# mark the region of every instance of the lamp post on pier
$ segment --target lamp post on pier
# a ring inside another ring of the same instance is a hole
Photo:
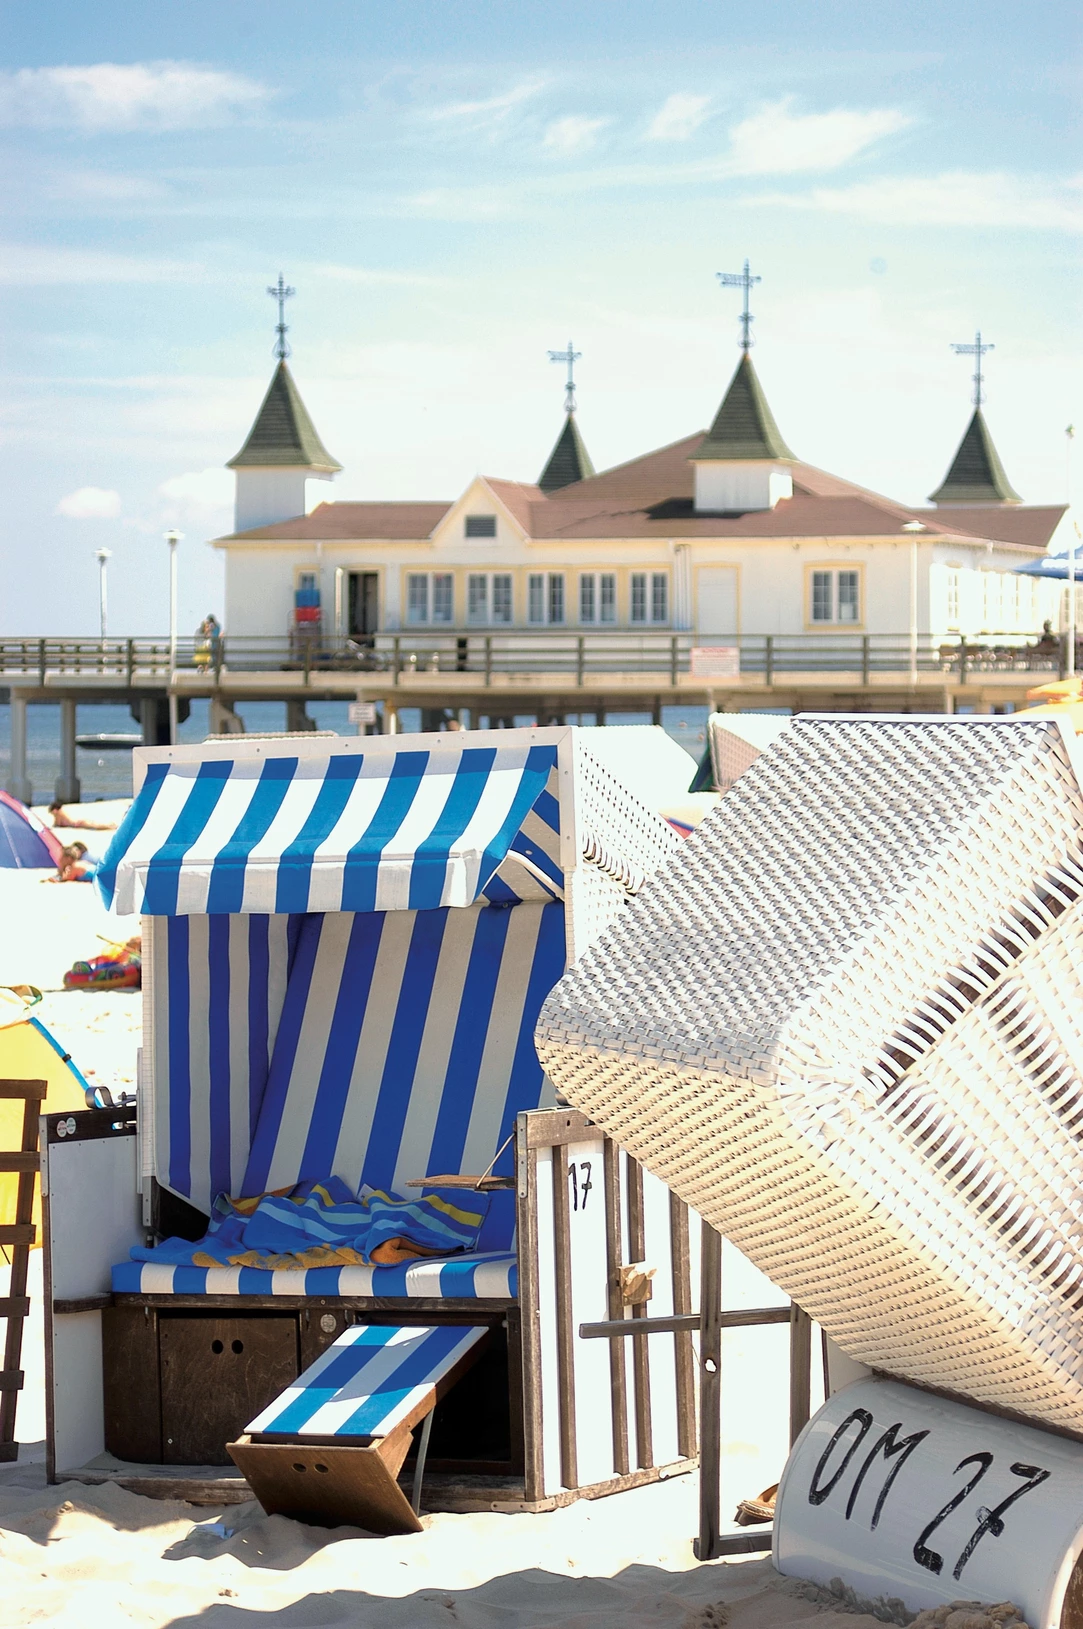
[[[176,744],[178,725],[178,709],[174,683],[177,653],[177,546],[183,535],[172,528],[164,534],[169,550],[169,649],[168,672],[169,737],[171,746]]]
[[[100,637],[103,645],[107,636],[107,563],[111,557],[112,551],[105,547],[101,547],[94,553],[99,565],[99,599],[100,621]]]

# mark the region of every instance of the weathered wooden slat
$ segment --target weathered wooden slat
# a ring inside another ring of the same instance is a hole
[[[525,1115],[519,1121],[517,1144],[518,1181],[517,1190],[517,1224],[523,1389],[523,1457],[525,1500],[532,1501],[544,1498],[541,1338],[537,1206],[537,1150],[528,1147],[523,1126]]]
[[[558,1409],[561,1476],[561,1484],[568,1489],[578,1488],[574,1346],[571,1268],[569,1171],[566,1144],[553,1147],[552,1158],[554,1257]]]
[[[34,1242],[36,1230],[34,1226],[28,1222],[17,1222],[17,1223],[0,1225],[0,1244],[23,1245],[29,1245]]]
[[[811,1318],[793,1302],[790,1311],[790,1442],[792,1446],[809,1420],[811,1411]]]
[[[12,1318],[23,1319],[29,1315],[30,1301],[26,1295],[15,1297],[0,1297],[0,1318]]]
[[[620,1148],[610,1139],[605,1139],[603,1157],[607,1291],[607,1309],[610,1321],[623,1320],[623,1299],[618,1271],[623,1261],[620,1190]],[[614,1341],[610,1348],[611,1414],[614,1472],[625,1476],[630,1470],[628,1440],[628,1403],[626,1351],[622,1342]]]
[[[35,1102],[39,1102],[45,1098],[47,1093],[47,1082],[42,1080],[0,1079],[0,1099],[23,1099]]]
[[[700,1306],[700,1444],[699,1533],[695,1547],[696,1557],[702,1561],[713,1559],[717,1552],[720,1522],[721,1376],[721,1304],[722,1286],[721,1263],[721,1237],[705,1220],[702,1224]]]
[[[601,1338],[612,1339],[699,1331],[702,1325],[702,1315],[697,1313],[687,1314],[659,1315],[640,1320],[638,1324],[627,1318],[593,1323],[582,1323],[579,1327],[579,1337],[584,1339]],[[790,1324],[792,1315],[786,1306],[725,1312],[718,1314],[718,1328],[725,1329]]]
[[[586,1139],[595,1128],[589,1118],[578,1111],[570,1109],[550,1109],[527,1112],[523,1117],[526,1129],[526,1146],[530,1148],[553,1147]]]
[[[695,1453],[696,1434],[694,1356],[691,1332],[676,1331],[674,1335],[678,1450],[683,1457]],[[672,1297],[675,1315],[688,1315],[691,1311],[690,1253],[689,1219],[687,1206],[671,1191],[669,1198]]]
[[[637,1464],[641,1469],[650,1467],[654,1464],[650,1380],[650,1361],[647,1339],[636,1337],[633,1341],[633,1368]],[[645,1224],[642,1167],[628,1155],[627,1160],[627,1197],[628,1247],[632,1262],[642,1261],[645,1256]],[[647,1302],[633,1304],[630,1310],[632,1323],[647,1319]]]
[[[0,1393],[15,1393],[22,1390],[24,1382],[24,1374],[22,1370],[11,1370],[6,1369],[0,1371]]]
[[[39,1166],[39,1156],[36,1150],[30,1151],[8,1151],[0,1152],[0,1172],[28,1172],[37,1173]]]

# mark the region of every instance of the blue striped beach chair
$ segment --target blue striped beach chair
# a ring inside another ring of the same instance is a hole
[[[58,1377],[50,1462],[71,1470],[103,1448],[138,1465],[228,1466],[227,1447],[346,1331],[361,1325],[393,1331],[423,1321],[486,1331],[487,1346],[436,1418],[429,1486],[473,1463],[519,1509],[633,1483],[691,1463],[695,1436],[691,1337],[654,1344],[577,1340],[578,1323],[637,1311],[622,1300],[621,1266],[651,1261],[655,1311],[688,1312],[694,1248],[686,1209],[579,1115],[560,1106],[539,1065],[533,1031],[548,991],[677,851],[682,839],[611,770],[635,750],[640,785],[657,785],[659,804],[682,793],[680,755],[661,731],[554,728],[404,737],[222,740],[135,752],[136,797],[102,864],[98,887],[118,909],[143,916],[144,1028],[137,1126],[106,1117],[45,1150],[68,1173],[97,1161],[95,1181],[54,1183],[53,1233],[64,1240],[48,1334]],[[409,1198],[435,1183],[485,1214],[467,1248],[398,1262],[216,1257],[174,1243],[202,1240],[219,1195],[240,1201],[331,1179]],[[101,1381],[86,1380],[85,1351],[100,1337],[105,1358]],[[81,1197],[69,1227],[60,1188]]]
[[[428,1434],[437,1402],[476,1360],[489,1335],[487,1329],[446,1324],[397,1327],[359,1325],[344,1332],[288,1389],[257,1416],[229,1451],[268,1514],[284,1514],[297,1519],[359,1524],[382,1533],[420,1531],[418,1513]],[[412,1427],[424,1421],[412,1500],[407,1500],[396,1479],[412,1441]]]

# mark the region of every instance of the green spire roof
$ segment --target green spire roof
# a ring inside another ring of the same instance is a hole
[[[562,429],[538,482],[540,489],[547,493],[555,491],[595,475],[595,470],[577,426],[574,413],[569,411]]]
[[[690,461],[743,460],[794,460],[794,455],[781,437],[747,350],[743,354],[713,423],[705,439],[691,456]]]
[[[974,413],[943,483],[930,497],[929,501],[935,504],[1014,504],[1022,501],[1018,494],[1011,488],[979,406]]]
[[[308,468],[328,473],[338,472],[342,467],[325,449],[300,396],[285,361],[280,360],[245,444],[226,467],[233,468],[263,466]]]

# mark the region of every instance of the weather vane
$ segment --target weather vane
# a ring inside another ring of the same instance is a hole
[[[287,327],[284,320],[285,303],[287,299],[294,296],[296,292],[294,288],[286,285],[280,272],[276,286],[268,286],[266,292],[278,303],[278,323],[276,327],[276,338],[273,353],[280,361],[284,361],[290,354],[290,348],[286,339]]]
[[[973,402],[975,409],[980,408],[984,399],[982,360],[984,354],[996,347],[990,343],[982,343],[981,332],[977,331],[973,344],[952,344],[951,349],[958,355],[971,355],[975,357],[975,372],[971,379],[974,387]]]
[[[564,406],[566,413],[571,414],[576,411],[574,372],[574,363],[581,358],[582,353],[575,351],[570,339],[565,351],[557,351],[549,350],[548,355],[551,363],[566,363],[568,371],[566,381]]]
[[[751,287],[761,282],[761,277],[750,273],[749,262],[746,258],[742,273],[738,274],[720,273],[716,274],[722,287],[739,287],[743,289],[743,309],[740,319],[742,327],[742,337],[739,343],[743,352],[747,354],[753,342],[751,335],[751,324],[755,320],[749,308],[749,300]]]

